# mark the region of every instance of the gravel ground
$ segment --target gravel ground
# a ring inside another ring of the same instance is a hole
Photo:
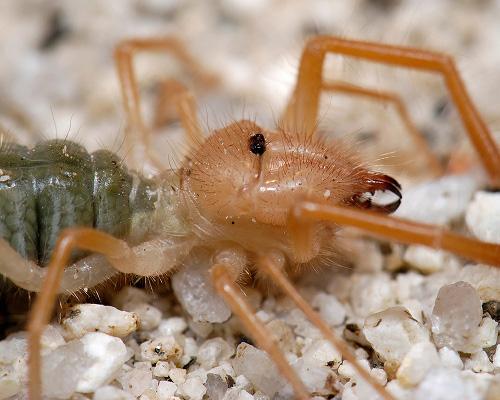
[[[194,88],[200,103],[200,117],[208,131],[243,115],[271,127],[282,108],[293,82],[300,50],[307,36],[320,32],[442,50],[454,55],[472,95],[492,131],[500,131],[500,105],[495,88],[500,88],[500,24],[500,1],[435,1],[360,0],[351,2],[244,0],[197,1],[87,1],[84,6],[69,0],[46,2],[24,0],[0,2],[0,126],[16,140],[29,145],[44,137],[70,135],[93,149],[103,146],[128,154],[119,145],[124,122],[112,57],[113,47],[123,38],[135,36],[177,35],[208,70],[220,75],[220,85],[213,91]],[[366,239],[346,232],[341,238],[349,252],[349,263],[304,276],[297,287],[330,326],[347,340],[361,363],[400,400],[500,399],[500,348],[497,329],[500,318],[500,269],[468,263],[450,254],[417,246],[400,246]],[[107,304],[78,304],[44,332],[44,381],[59,383],[45,386],[46,398],[101,399],[290,399],[290,386],[281,378],[266,354],[256,348],[235,317],[223,323],[196,322],[181,308],[171,291],[124,288]],[[430,180],[424,164],[413,152],[398,118],[388,106],[336,96],[324,96],[320,130],[361,143],[366,157],[404,182],[403,203],[396,215],[447,226],[487,241],[500,243],[500,193],[485,191],[484,179],[479,172]],[[249,298],[312,393],[319,398],[353,400],[376,399],[376,395],[288,300],[245,288]],[[463,161],[472,153],[440,79],[422,74],[331,58],[325,75],[400,93],[418,127],[443,159],[452,154]],[[26,333],[17,332],[0,342],[0,398],[26,398]],[[166,57],[141,56],[137,63],[148,118],[155,99],[155,82],[166,76],[183,77],[181,70]],[[155,133],[157,145],[182,158],[180,128],[171,125]],[[153,170],[144,163],[145,173]]]

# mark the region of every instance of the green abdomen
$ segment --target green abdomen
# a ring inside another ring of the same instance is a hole
[[[48,263],[56,241],[62,229],[77,226],[93,227],[119,237],[126,237],[129,232],[132,215],[137,212],[153,206],[155,199],[155,191],[150,182],[145,180],[140,180],[134,184],[133,179],[116,155],[103,149],[90,154],[81,146],[66,140],[51,140],[43,142],[31,149],[12,144],[4,145],[0,151],[0,235],[24,257],[43,265]]]

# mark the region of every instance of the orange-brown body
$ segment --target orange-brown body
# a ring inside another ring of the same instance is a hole
[[[330,143],[318,138],[306,139],[298,135],[290,135],[281,130],[271,131],[265,130],[250,121],[245,120],[234,123],[214,132],[188,157],[180,171],[180,196],[194,233],[204,242],[234,242],[249,251],[262,253],[273,250],[278,250],[285,254],[289,262],[293,264],[310,262],[321,253],[322,248],[332,247],[333,226],[317,225],[315,245],[308,254],[298,258],[292,247],[286,228],[288,215],[293,205],[305,200],[332,205],[369,205],[359,200],[363,194],[380,190],[391,190],[400,197],[397,183],[387,176],[370,171],[358,158],[353,151],[339,143]],[[256,135],[263,137],[265,144],[261,154],[251,152],[251,140]]]

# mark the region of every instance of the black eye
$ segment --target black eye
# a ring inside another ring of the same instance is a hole
[[[249,147],[251,152],[257,155],[261,155],[265,152],[266,148],[265,138],[264,138],[263,134],[259,133],[252,135],[249,139]]]

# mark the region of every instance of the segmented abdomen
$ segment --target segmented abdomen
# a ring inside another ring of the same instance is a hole
[[[85,226],[94,227],[118,237],[124,237],[128,234],[133,213],[153,206],[155,189],[151,187],[152,182],[140,178],[135,181],[116,155],[106,150],[100,150],[90,154],[81,146],[73,142],[65,140],[50,140],[41,143],[31,149],[14,144],[3,145],[0,152],[0,235],[23,256],[44,265],[48,263],[57,238],[62,229],[75,226]]]

